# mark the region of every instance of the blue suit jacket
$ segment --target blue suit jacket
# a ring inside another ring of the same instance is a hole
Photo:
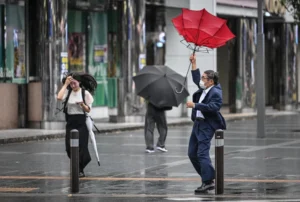
[[[220,84],[213,86],[205,97],[202,103],[198,103],[200,98],[203,91],[200,87],[199,84],[201,75],[199,69],[195,69],[197,70],[192,70],[192,72],[193,82],[198,86],[199,90],[194,93],[193,96],[193,102],[196,103],[194,108],[192,109],[192,113],[191,117],[192,121],[195,121],[196,115],[196,110],[200,110],[205,118],[209,125],[216,130],[219,129],[226,129],[226,125],[225,121],[223,117],[219,111],[222,105],[222,90]]]

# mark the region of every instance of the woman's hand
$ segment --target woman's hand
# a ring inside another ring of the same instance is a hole
[[[73,79],[72,76],[68,76],[65,81],[64,84],[59,92],[57,96],[57,100],[63,100],[64,95],[66,90],[67,90],[67,88]]]
[[[71,82],[73,80],[72,76],[68,76],[66,79],[65,84],[66,85],[68,86]]]
[[[89,106],[85,105],[84,102],[78,102],[75,104],[79,104],[82,109],[86,112],[89,113],[90,111],[90,110]]]

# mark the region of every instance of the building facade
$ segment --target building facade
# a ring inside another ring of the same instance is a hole
[[[75,71],[84,71],[93,75],[98,83],[92,115],[95,118],[107,118],[112,122],[126,121],[129,116],[143,115],[144,105],[142,99],[136,96],[134,84],[132,78],[144,65],[161,64],[167,65],[185,76],[189,62],[190,51],[181,45],[179,36],[171,23],[171,19],[180,13],[182,8],[200,9],[204,8],[215,14],[215,1],[200,3],[196,0],[185,1],[175,0],[146,1],[122,0],[1,0],[0,6],[0,92],[4,97],[0,102],[0,109],[3,113],[0,123],[0,129],[19,128],[32,128],[55,129],[64,127],[64,117],[62,113],[56,113],[63,105],[55,99],[61,85],[61,80],[66,72]],[[210,67],[216,68],[215,51],[208,55],[197,55]],[[186,108],[181,106],[170,111],[168,116],[187,116]],[[153,25],[149,10],[154,9],[158,15]],[[195,90],[189,73],[188,84],[191,92]],[[154,42],[158,37],[159,41]]]
[[[218,64],[217,68],[221,75],[221,83],[223,87],[223,98],[224,104],[229,106],[230,112],[234,113],[239,112],[252,111],[256,111],[256,89],[260,86],[256,86],[257,58],[257,41],[257,0],[247,1],[233,1],[217,0],[217,15],[228,20],[228,24],[236,35],[235,39],[231,41],[225,46],[217,49],[217,58]],[[275,0],[265,0],[264,17],[265,49],[265,82],[266,105],[272,109],[281,110],[289,110],[297,108],[298,100],[298,72],[299,66],[297,60],[299,54],[297,50],[298,48],[298,26],[293,23],[292,16],[286,11],[285,7],[280,4]]]
[[[138,70],[139,62],[138,57],[143,51],[143,31],[145,2],[129,0],[125,1],[113,0],[87,0],[83,1],[65,0],[15,0],[11,1],[0,1],[0,92],[5,98],[0,101],[0,108],[3,113],[1,120],[0,129],[29,127],[50,129],[64,127],[64,117],[62,113],[57,113],[62,106],[55,98],[62,84],[61,80],[65,73],[70,71],[87,72],[93,75],[99,83],[94,96],[95,100],[93,107],[94,108],[92,116],[96,118],[110,118],[110,121],[121,121],[132,110],[131,103],[136,96],[132,96],[132,75]]]
[[[66,72],[75,71],[83,71],[92,74],[96,79],[98,83],[92,115],[95,119],[106,118],[113,122],[123,122],[134,116],[143,116],[145,107],[142,99],[136,95],[134,83],[131,78],[145,65],[167,65],[184,76],[187,74],[187,85],[191,95],[198,88],[193,84],[190,72],[187,72],[189,64],[189,56],[193,52],[180,43],[181,38],[170,20],[181,13],[181,8],[187,8],[197,10],[205,8],[211,13],[227,19],[228,25],[236,37],[224,46],[208,53],[197,53],[198,66],[202,72],[208,69],[219,70],[223,92],[224,104],[229,106],[230,112],[254,111],[256,107],[256,90],[257,30],[257,1],[231,1],[223,0],[205,1],[191,0],[187,1],[177,0],[51,0],[8,0],[0,2],[0,93],[5,96],[0,101],[0,109],[3,113],[0,123],[0,129],[29,127],[51,129],[64,127],[64,117],[62,113],[57,113],[62,106],[55,98],[61,86],[61,80]],[[298,83],[299,77],[298,26],[293,24],[293,20],[286,11],[272,0],[265,0],[265,6],[264,29],[265,33],[266,105],[278,110],[287,110],[296,108],[299,101],[299,90]],[[186,110],[184,104],[166,113],[170,117],[188,116],[191,112]]]
[[[193,83],[191,73],[188,69],[190,63],[189,58],[192,53],[193,52],[180,42],[183,38],[179,35],[172,22],[172,19],[182,13],[182,8],[186,8],[194,10],[200,10],[204,8],[213,14],[216,14],[216,1],[214,0],[207,1],[189,0],[185,1],[179,0],[172,0],[156,1],[147,1],[146,7],[148,12],[146,14],[147,58],[146,64],[150,65],[157,64],[166,65],[182,75],[187,77],[187,86],[191,95],[186,99],[191,101],[193,92],[197,91],[197,86]],[[216,70],[216,51],[214,50],[208,53],[196,53],[199,68],[202,72],[208,69]],[[172,111],[167,111],[167,117],[185,117],[190,115],[191,109],[187,110],[185,105],[182,104],[177,107],[173,107]],[[161,45],[159,37],[162,33],[165,37],[165,42]],[[152,19],[159,19],[156,21]],[[150,46],[148,45],[150,40]],[[148,16],[149,20],[147,20]],[[199,65],[204,64],[206,65]]]

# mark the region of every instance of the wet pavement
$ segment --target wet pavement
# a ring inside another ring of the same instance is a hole
[[[187,147],[192,126],[169,127],[166,146],[169,152],[165,153],[156,152],[152,154],[144,153],[145,145],[144,141],[143,130],[139,130],[105,134],[96,136],[100,155],[101,167],[98,167],[95,157],[85,170],[87,177],[80,180],[80,192],[76,194],[70,194],[69,170],[69,161],[64,150],[64,140],[62,139],[1,145],[0,150],[0,202],[15,201],[81,201],[85,202],[104,201],[229,201],[300,201],[300,115],[289,115],[291,116],[269,117],[266,123],[266,139],[256,139],[256,120],[244,120],[228,122],[228,129],[225,133],[225,189],[223,195],[217,196],[213,194],[199,195],[194,195],[194,189],[200,185],[201,181],[194,170],[187,156]],[[214,162],[214,142],[212,142],[211,158]],[[94,157],[93,149],[90,147],[91,156]],[[157,130],[154,137],[158,137]]]

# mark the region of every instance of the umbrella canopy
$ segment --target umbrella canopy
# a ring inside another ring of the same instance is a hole
[[[134,80],[137,94],[138,95],[144,98],[150,102],[154,105],[158,107],[170,107],[174,106],[178,107],[184,100],[189,94],[187,89],[183,85],[185,78],[173,70],[166,66],[146,66],[132,79]],[[181,89],[180,93],[176,92]]]
[[[235,36],[226,25],[227,21],[221,18],[215,16],[211,14],[204,9],[200,10],[191,10],[183,8],[182,10],[182,14],[172,19],[172,21],[179,34],[183,36],[186,41],[194,44],[194,48],[204,46],[210,48],[216,48],[225,45],[227,41],[235,37]]]
[[[98,153],[97,146],[96,142],[95,135],[92,129],[93,127],[93,122],[90,116],[89,115],[86,119],[86,123],[89,133],[90,140],[94,150],[97,161],[99,166],[100,166],[99,156]]]

